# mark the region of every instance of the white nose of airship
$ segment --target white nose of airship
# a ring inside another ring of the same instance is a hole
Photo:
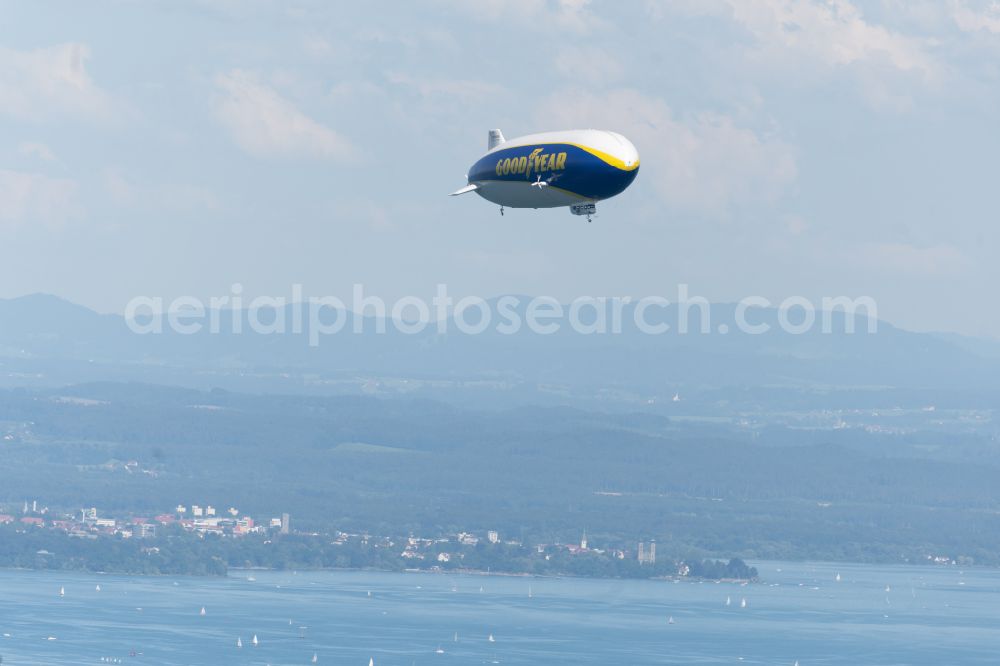
[[[613,144],[616,148],[615,152],[615,156],[622,160],[625,166],[629,168],[639,163],[639,157],[638,152],[634,145],[626,138],[622,135],[615,132],[606,131],[605,133],[613,140]]]

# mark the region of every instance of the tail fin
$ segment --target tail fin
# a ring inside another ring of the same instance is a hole
[[[505,142],[505,139],[500,129],[491,129],[489,132],[488,146],[488,150],[491,150],[497,146]]]

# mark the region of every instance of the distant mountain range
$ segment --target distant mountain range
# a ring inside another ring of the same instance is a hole
[[[678,332],[678,306],[648,308],[649,323],[671,325],[667,333],[647,334],[636,328],[633,305],[623,308],[621,332],[585,334],[573,331],[567,315],[545,319],[560,330],[544,336],[523,326],[511,335],[497,331],[495,323],[479,335],[462,334],[451,320],[444,335],[432,324],[417,334],[404,334],[389,322],[385,333],[375,333],[378,321],[348,314],[341,332],[320,338],[319,346],[309,345],[308,332],[263,334],[250,332],[243,310],[243,333],[233,333],[232,311],[217,311],[220,332],[183,335],[166,328],[162,334],[132,333],[122,316],[100,314],[54,296],[38,294],[0,301],[0,386],[41,386],[100,380],[126,380],[200,387],[219,386],[244,390],[331,393],[380,392],[421,392],[436,398],[441,391],[488,395],[527,392],[558,402],[565,395],[629,402],[669,400],[675,393],[745,387],[797,389],[1000,390],[1000,344],[948,334],[913,333],[879,321],[876,333],[867,333],[867,319],[855,319],[855,334],[845,333],[846,317],[838,312],[830,318],[831,333],[823,333],[818,322],[808,333],[794,334],[781,330],[776,309],[754,309],[746,318],[771,329],[759,336],[737,331],[734,304],[713,304],[708,311],[711,333]],[[526,298],[520,296],[520,304],[508,312],[524,319]],[[691,329],[700,323],[701,311],[690,309]],[[261,321],[272,321],[277,312],[259,312]],[[592,324],[593,312],[587,310],[579,319]],[[292,305],[283,314],[291,321]],[[365,332],[353,333],[356,322]],[[721,323],[730,329],[719,333]]]

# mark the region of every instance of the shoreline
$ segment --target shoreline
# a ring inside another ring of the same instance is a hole
[[[754,584],[762,582],[761,578],[751,579],[719,579],[688,576],[652,576],[647,578],[629,577],[583,576],[568,573],[562,574],[538,574],[526,572],[502,572],[473,569],[455,569],[451,570],[406,568],[402,569],[394,569],[371,567],[324,567],[310,568],[306,567],[283,569],[263,567],[228,567],[225,574],[165,573],[150,573],[131,571],[118,571],[92,570],[84,568],[56,569],[33,567],[0,566],[0,571],[23,572],[46,572],[54,575],[61,574],[85,574],[101,576],[121,576],[151,578],[182,577],[200,579],[240,578],[240,576],[231,576],[232,572],[260,572],[269,573],[292,572],[332,572],[360,572],[448,575],[517,578],[526,578],[543,580],[550,579],[655,581],[662,582],[674,582],[693,581],[734,584]]]
[[[241,572],[260,572],[269,573],[292,572],[329,572],[333,573],[360,572],[449,575],[537,579],[612,580],[675,582],[693,581],[743,585],[767,583],[764,575],[753,579],[727,578],[703,578],[691,576],[652,576],[647,578],[629,577],[585,576],[570,574],[539,574],[527,572],[505,572],[475,569],[427,569],[411,568],[395,569],[372,567],[304,567],[283,569],[263,567],[230,566],[224,574],[166,573],[151,573],[128,571],[89,570],[85,568],[57,569],[34,567],[0,566],[0,571],[21,572],[47,572],[51,574],[85,574],[101,576],[120,576],[150,578],[182,577],[200,579],[240,578],[231,574]],[[752,560],[747,563],[756,567],[773,566],[775,572],[782,573],[783,567],[819,567],[825,569],[840,569],[882,567],[895,567],[939,571],[953,569],[960,572],[968,570],[1000,572],[1000,566],[986,565],[969,565],[899,562],[876,562],[820,560]]]

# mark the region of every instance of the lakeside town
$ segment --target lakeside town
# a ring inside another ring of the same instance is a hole
[[[736,558],[727,563],[692,558],[658,557],[656,540],[638,541],[633,546],[592,544],[584,530],[578,543],[525,543],[519,539],[504,538],[497,530],[466,531],[434,536],[388,536],[336,530],[326,533],[293,530],[290,513],[256,519],[232,507],[221,510],[211,505],[179,504],[171,510],[153,516],[111,515],[89,506],[72,513],[52,510],[35,500],[25,502],[15,510],[8,506],[0,516],[0,530],[11,536],[0,552],[0,565],[97,570],[109,563],[103,544],[115,544],[120,564],[110,563],[112,569],[140,573],[224,573],[229,567],[296,568],[358,568],[479,571],[515,574],[562,574],[605,577],[695,577],[755,580],[757,571]],[[32,552],[16,548],[17,535],[25,544],[60,544],[53,549],[42,547]],[[186,564],[173,559],[169,552],[183,548]],[[156,559],[157,565],[138,561],[144,556]]]
[[[667,578],[698,578],[747,581],[757,579],[757,571],[738,558],[722,561],[664,551],[668,545],[662,544],[659,556],[654,538],[627,544],[594,544],[584,531],[576,542],[529,543],[502,535],[498,530],[465,530],[432,536],[413,535],[393,536],[335,530],[327,532],[295,530],[290,512],[256,518],[230,506],[221,510],[209,504],[178,504],[171,509],[151,516],[107,513],[93,506],[72,512],[51,509],[35,500],[25,500],[19,507],[0,506],[0,566],[158,574],[162,573],[222,575],[230,568],[307,569],[336,568],[368,568],[388,570],[469,571],[532,575],[572,575],[590,577]],[[965,558],[931,553],[923,560],[930,565],[969,565]]]
[[[263,533],[269,530],[276,529],[285,534],[289,533],[290,518],[288,513],[270,519],[265,526],[247,515],[241,515],[238,509],[231,507],[222,512],[210,505],[176,506],[172,512],[166,512],[151,517],[132,515],[121,516],[101,515],[96,507],[83,508],[77,513],[54,512],[45,506],[40,506],[36,500],[29,502],[25,500],[19,516],[9,513],[0,513],[0,525],[16,523],[21,525],[60,530],[74,537],[93,538],[101,535],[125,538],[150,538],[156,536],[157,530],[172,525],[176,525],[187,531],[199,534],[216,534],[235,537]]]

